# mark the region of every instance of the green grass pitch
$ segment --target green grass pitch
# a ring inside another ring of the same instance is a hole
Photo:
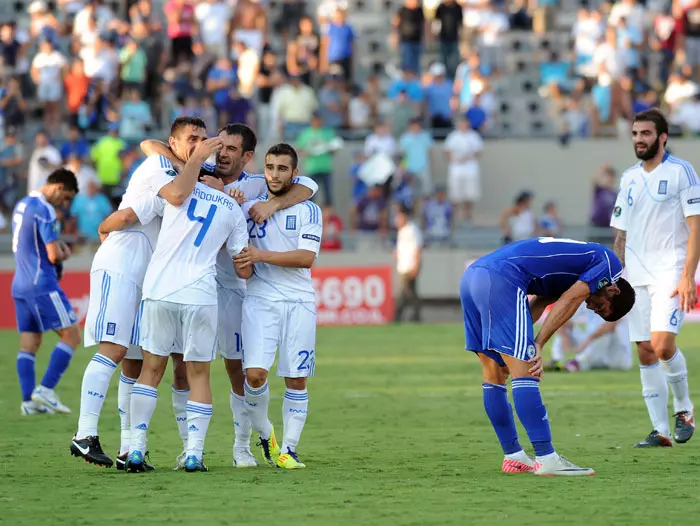
[[[631,446],[651,431],[641,394],[638,372],[546,373],[542,385],[557,450],[578,464],[595,467],[597,476],[583,479],[539,478],[528,475],[505,475],[500,472],[502,453],[482,408],[479,360],[463,350],[463,333],[460,325],[406,325],[363,328],[321,328],[318,334],[316,375],[310,382],[310,413],[298,453],[309,469],[290,473],[265,467],[237,471],[231,466],[232,427],[227,382],[221,361],[213,364],[214,414],[205,446],[210,473],[187,474],[171,471],[180,446],[172,411],[169,386],[170,371],[166,373],[148,442],[156,473],[132,475],[88,465],[69,455],[69,442],[76,428],[82,372],[93,352],[80,349],[57,391],[73,411],[72,415],[20,417],[15,361],[18,338],[13,332],[0,332],[0,375],[0,523],[11,525],[197,524],[306,525],[549,525],[697,525],[700,508],[700,437],[670,450],[635,450]],[[693,399],[700,400],[700,326],[686,325],[679,340],[688,360]],[[103,412],[99,434],[108,454],[115,455],[119,440],[115,376]],[[273,377],[271,414],[280,434],[282,381]],[[43,374],[53,338],[49,338],[37,361],[37,377]],[[530,447],[520,428],[522,445]]]

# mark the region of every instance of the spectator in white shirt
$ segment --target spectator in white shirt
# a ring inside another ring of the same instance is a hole
[[[67,62],[65,57],[55,49],[53,43],[47,39],[40,43],[39,52],[32,61],[31,76],[37,87],[37,94],[39,99],[43,104],[45,127],[55,132],[60,124],[60,103],[63,97],[63,78],[66,72]]]
[[[613,5],[608,20],[608,24],[615,27],[619,26],[621,19],[625,19],[628,26],[635,28],[638,32],[643,33],[647,26],[646,13],[645,8],[635,0],[621,0]]]
[[[228,39],[232,10],[230,5],[226,2],[222,0],[204,0],[195,8],[195,16],[199,24],[201,40],[208,51],[218,58],[223,58],[228,53]]]
[[[588,70],[585,68],[591,64],[598,44],[603,35],[604,24],[603,26],[600,12],[595,10],[589,11],[585,9],[580,9],[578,13],[578,18],[572,29],[572,36],[574,37],[575,65],[577,71],[582,74]]]
[[[593,62],[596,68],[596,76],[604,68],[607,73],[611,76],[614,81],[623,75],[626,61],[625,51],[618,47],[618,39],[615,27],[607,27],[605,35],[605,40],[596,50],[593,57]]]
[[[696,135],[700,135],[700,93],[696,93],[693,97],[679,104],[677,108],[671,116],[670,121],[674,124],[679,125],[685,133]]]
[[[473,203],[478,201],[481,197],[480,178],[480,172],[478,159],[483,149],[483,142],[480,135],[470,127],[466,119],[460,119],[456,124],[456,129],[448,135],[444,144],[444,149],[448,158],[448,196],[450,200],[456,207],[461,220],[471,221],[473,213]]]
[[[87,4],[77,13],[73,25],[73,36],[81,38],[84,33],[89,30],[90,22],[91,19],[95,20],[98,33],[105,31],[108,27],[110,23],[114,18],[114,15],[110,9],[104,5],[101,0],[88,0]]]
[[[61,167],[62,159],[59,150],[50,144],[47,132],[42,130],[37,133],[35,137],[35,148],[29,160],[28,173],[28,192],[37,191],[45,184],[48,176],[56,169]]]
[[[674,74],[670,75],[666,91],[664,95],[664,101],[668,104],[670,112],[673,114],[678,106],[697,94],[700,90],[698,84],[691,79],[691,72],[687,66],[681,74]]]
[[[389,125],[384,122],[379,122],[375,127],[374,133],[370,134],[365,140],[364,147],[364,153],[366,158],[368,158],[378,154],[383,154],[393,159],[398,151],[398,146],[396,140],[391,134]]]
[[[394,220],[397,228],[397,239],[395,255],[397,263],[396,267],[399,280],[399,287],[396,309],[395,322],[401,322],[404,309],[410,305],[413,310],[410,320],[414,322],[420,322],[421,318],[420,314],[421,304],[417,291],[417,282],[421,265],[421,255],[423,247],[423,237],[419,227],[413,220],[411,210],[400,205]]]

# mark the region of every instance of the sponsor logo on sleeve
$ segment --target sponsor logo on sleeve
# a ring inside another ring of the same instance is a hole
[[[307,239],[320,243],[321,239],[318,236],[310,234],[303,234],[302,237],[303,239]]]
[[[607,286],[611,283],[609,279],[607,278],[602,278],[598,283],[598,290],[599,290]]]
[[[700,203],[700,198],[692,198],[687,200],[687,204],[696,204]]]

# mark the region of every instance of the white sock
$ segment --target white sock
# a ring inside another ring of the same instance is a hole
[[[208,404],[190,401],[188,401],[186,406],[188,437],[187,448],[187,457],[194,455],[201,462],[204,449],[204,445],[207,431],[212,414],[212,404]]]
[[[689,392],[686,361],[680,349],[677,349],[675,354],[667,361],[660,360],[661,365],[661,369],[665,375],[673,395],[674,407],[674,413],[685,411],[693,411],[693,405],[689,397]]]
[[[172,392],[172,403],[179,434],[183,444],[183,449],[186,450],[188,442],[188,428],[186,406],[189,397],[190,389],[178,390],[171,386]]]
[[[536,456],[536,461],[542,463],[546,462],[550,460],[554,460],[559,458],[559,456],[555,451],[551,453],[546,455],[540,456]]]
[[[158,393],[156,388],[142,384],[136,383],[133,387],[131,398],[130,412],[131,422],[131,432],[129,450],[130,452],[139,451],[145,454],[147,441],[147,432],[157,403]]]
[[[76,437],[81,438],[98,435],[98,421],[109,386],[111,378],[116,369],[116,364],[110,359],[96,352],[86,368],[82,379],[80,413]]]
[[[296,451],[307,416],[308,410],[308,392],[306,389],[302,390],[295,390],[287,388],[285,394],[282,407],[283,417],[283,442],[281,452],[285,453],[289,450]]]
[[[523,462],[527,462],[531,461],[530,457],[523,451],[525,450],[520,450],[520,451],[513,453],[504,455],[506,459],[518,461]]]
[[[268,417],[268,412],[270,395],[267,381],[262,387],[254,388],[250,387],[246,379],[244,385],[245,398],[248,408],[248,412],[252,426],[259,434],[262,439],[269,439],[271,432],[271,424]]]
[[[642,385],[642,392],[653,427],[657,432],[666,437],[670,437],[670,432],[668,420],[668,387],[666,378],[661,368],[661,364],[658,361],[656,364],[645,366],[640,366],[640,374]]]
[[[249,449],[252,430],[252,426],[245,397],[237,394],[231,390],[230,397],[230,407],[232,412],[234,423],[234,428],[235,438],[234,447],[237,448]]]
[[[120,455],[129,451],[130,437],[130,405],[132,390],[137,380],[126,377],[123,373],[120,376],[118,391],[118,411],[120,419],[121,438],[120,449]]]

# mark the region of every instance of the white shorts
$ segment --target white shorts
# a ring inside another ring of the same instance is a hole
[[[217,286],[218,306],[218,352],[223,358],[231,360],[242,360],[243,356],[243,345],[241,333],[242,315],[242,308],[245,291],[238,289],[229,289]]]
[[[90,347],[104,341],[127,347],[126,359],[141,359],[141,351],[138,345],[141,328],[141,320],[143,309],[140,305],[141,295],[141,290],[134,282],[118,273],[102,270],[97,270],[90,273],[90,295],[85,324],[84,341],[84,347]]]
[[[296,303],[280,301],[272,301],[256,296],[247,295],[243,302],[242,332],[243,338],[243,368],[261,368],[269,371],[275,360],[276,352],[279,346],[279,358],[277,368],[277,376],[295,378],[313,376],[315,367],[316,307],[314,303]]]
[[[634,342],[650,341],[652,332],[667,332],[678,334],[685,314],[680,308],[679,296],[670,297],[677,283],[670,283],[634,287],[636,295],[635,303],[629,315],[630,329],[630,340]]]
[[[217,334],[217,305],[187,305],[147,299],[144,302],[143,317],[143,327],[141,333],[141,347],[152,354],[167,357],[176,351],[174,345],[178,340],[182,342],[184,361],[208,362],[215,359]]]
[[[39,83],[37,90],[37,96],[40,101],[47,102],[55,102],[61,100],[63,96],[63,90],[62,83],[52,83]]]
[[[474,167],[456,165],[449,166],[448,181],[448,195],[451,202],[455,203],[479,201],[481,195],[480,178],[478,166]]]

